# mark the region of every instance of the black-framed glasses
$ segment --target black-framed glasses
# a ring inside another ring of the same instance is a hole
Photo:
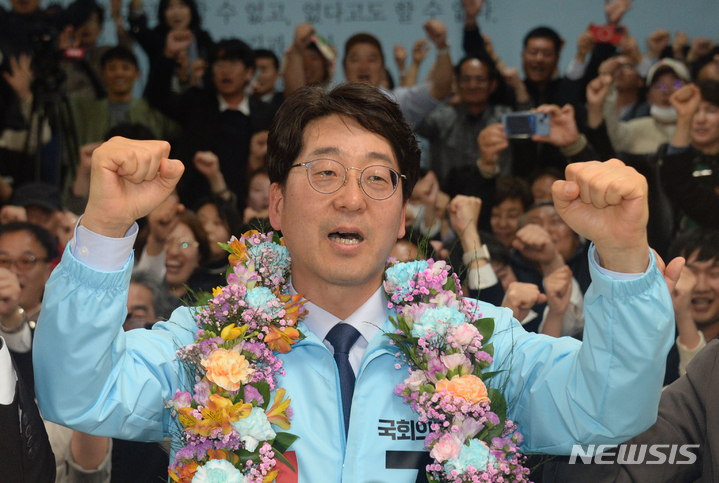
[[[38,262],[42,261],[43,262],[47,261],[47,258],[39,258],[34,256],[30,254],[26,254],[15,260],[13,260],[3,256],[0,256],[0,267],[4,268],[9,269],[14,265],[16,266],[19,272],[24,273],[28,272],[34,268]]]
[[[293,164],[291,168],[302,166],[306,168],[307,176],[310,186],[319,193],[330,194],[339,190],[347,181],[347,171],[352,170],[360,171],[359,184],[366,195],[375,200],[384,200],[392,196],[398,187],[400,179],[406,179],[406,176],[402,175],[392,168],[382,165],[372,165],[362,169],[353,167],[347,168],[338,161],[330,159],[317,159],[303,163]]]

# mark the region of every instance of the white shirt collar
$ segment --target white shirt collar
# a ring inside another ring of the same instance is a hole
[[[222,97],[223,96],[218,95],[219,107],[220,112],[223,112],[227,110],[234,110],[238,111],[247,116],[250,116],[249,98],[246,94],[243,98],[237,109],[233,109]]]
[[[303,321],[307,326],[320,340],[324,340],[328,332],[340,321],[351,325],[359,331],[362,336],[357,344],[363,343],[364,349],[388,319],[389,313],[386,296],[381,285],[370,298],[352,314],[343,321],[309,301],[305,302],[305,308],[309,311]]]
[[[12,403],[14,399],[17,377],[15,373],[9,351],[6,343],[3,342],[0,351],[0,404],[4,405],[8,405]]]

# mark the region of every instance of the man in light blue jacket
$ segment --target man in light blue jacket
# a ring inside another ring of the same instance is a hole
[[[389,329],[387,304],[381,284],[385,262],[397,238],[404,234],[405,207],[419,172],[419,149],[397,106],[372,87],[348,83],[329,92],[307,88],[286,101],[276,117],[268,142],[271,226],[282,231],[292,259],[292,287],[307,298],[309,313],[299,328],[308,336],[282,356],[287,373],[279,382],[291,398],[294,415],[291,431],[301,437],[293,445],[300,482],[421,481],[428,460],[423,441],[428,429],[392,390],[408,373],[394,368],[394,352],[381,332]],[[683,262],[679,259],[667,267],[651,252],[646,240],[647,190],[644,178],[617,160],[569,165],[566,180],[553,185],[556,208],[573,230],[596,243],[590,253],[593,284],[585,297],[585,343],[566,338],[556,339],[525,332],[507,310],[481,304],[484,315],[495,318],[495,361],[489,370],[506,369],[504,394],[525,438],[522,450],[568,455],[573,444],[619,444],[655,422],[666,356],[673,339],[673,312],[667,284],[675,284]],[[44,417],[89,433],[149,441],[161,439],[171,431],[170,413],[163,407],[178,387],[188,387],[187,374],[174,358],[177,347],[193,342],[195,325],[189,309],[178,309],[168,322],[155,324],[152,331],[122,331],[137,219],[147,214],[171,193],[183,170],[180,162],[168,159],[168,143],[114,138],[94,152],[90,203],[61,262],[48,283],[36,338],[35,362],[38,398]],[[348,353],[356,378],[348,429],[344,421],[338,373],[326,335],[339,321],[351,325],[361,334]],[[380,178],[389,181],[384,189],[372,185]],[[320,163],[322,183],[313,176]]]

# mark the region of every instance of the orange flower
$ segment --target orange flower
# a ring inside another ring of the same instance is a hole
[[[212,449],[208,449],[207,454],[210,460],[226,460],[230,462],[235,466],[239,461],[239,456],[232,452],[222,450]]]
[[[290,429],[290,421],[286,414],[286,411],[290,404],[291,399],[283,400],[286,390],[282,388],[278,388],[275,394],[274,403],[266,413],[267,420],[272,424],[274,424],[285,430]]]
[[[449,380],[443,379],[437,382],[436,387],[437,391],[446,390],[455,396],[463,399],[471,403],[479,403],[483,401],[489,401],[487,393],[487,388],[481,379],[473,375],[458,376],[458,375]]]
[[[230,246],[233,252],[228,256],[229,263],[233,266],[235,266],[246,261],[248,258],[248,254],[247,247],[244,243],[239,240],[235,238],[230,242]]]
[[[198,463],[194,461],[192,461],[176,467],[176,473],[168,468],[168,472],[173,481],[180,483],[190,483],[194,476],[197,471]]]
[[[293,327],[285,327],[282,329],[270,324],[268,333],[264,339],[270,349],[282,353],[286,353],[290,351],[293,344],[296,343],[300,336],[299,331]]]
[[[191,430],[197,434],[204,436],[209,436],[218,428],[222,428],[222,434],[228,434],[231,430],[231,423],[248,416],[252,409],[252,404],[240,402],[234,404],[228,399],[212,393],[206,407],[199,409],[202,415],[202,419],[198,419],[192,415],[191,408],[182,408],[178,411],[180,422],[186,430]]]
[[[263,479],[263,483],[272,483],[276,479],[278,474],[278,470],[276,470],[269,472]]]
[[[300,308],[304,305],[305,301],[303,299],[302,295],[298,294],[293,295],[286,294],[282,295],[279,295],[279,300],[284,304],[284,308],[286,312],[285,317],[284,315],[285,320],[292,320],[294,326],[297,322],[297,321],[304,317],[304,313],[300,314]]]
[[[237,351],[218,348],[210,354],[209,358],[201,360],[202,365],[207,369],[207,379],[228,391],[235,391],[239,389],[241,385],[249,382],[254,371],[250,366],[249,361]]]

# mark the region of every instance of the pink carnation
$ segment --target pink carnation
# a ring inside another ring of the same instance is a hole
[[[475,336],[477,335],[478,331],[474,325],[468,323],[464,323],[459,326],[454,332],[453,337],[454,342],[463,346],[466,346],[470,344]]]
[[[430,452],[430,456],[440,463],[449,459],[455,459],[458,457],[461,447],[461,443],[458,439],[451,435],[445,434],[437,441]]]

